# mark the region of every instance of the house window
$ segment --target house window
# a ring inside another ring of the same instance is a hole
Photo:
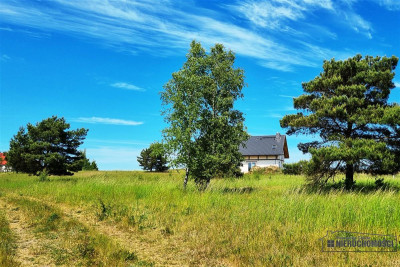
[[[272,149],[276,149],[277,147],[277,145],[272,145]]]
[[[248,171],[251,171],[252,167],[254,167],[256,164],[256,162],[248,162]]]

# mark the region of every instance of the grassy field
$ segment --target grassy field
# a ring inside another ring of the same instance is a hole
[[[358,187],[352,192],[336,189],[314,192],[304,189],[304,177],[279,175],[247,175],[240,179],[214,179],[205,192],[199,192],[192,183],[186,191],[182,190],[183,173],[105,172],[80,172],[71,177],[49,177],[49,181],[39,181],[38,177],[21,174],[0,174],[0,264],[6,266],[58,265],[75,266],[321,266],[400,266],[400,252],[384,253],[331,253],[321,252],[320,238],[326,235],[327,230],[400,235],[400,177],[386,177],[387,189],[375,190],[373,178],[362,175],[356,176]]]

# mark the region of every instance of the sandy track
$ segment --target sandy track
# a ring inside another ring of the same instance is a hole
[[[17,246],[15,260],[21,264],[21,266],[55,266],[54,262],[50,256],[46,254],[46,252],[41,246],[44,241],[37,236],[32,232],[32,229],[23,213],[17,205],[12,205],[0,198],[0,206],[3,207],[12,232],[16,235],[16,244]]]
[[[188,266],[193,265],[188,262],[187,258],[190,252],[184,250],[176,244],[166,238],[148,237],[142,235],[132,230],[119,228],[117,224],[105,221],[99,221],[89,210],[63,204],[55,204],[51,202],[47,202],[43,199],[39,199],[34,197],[23,196],[23,197],[15,195],[15,197],[24,198],[45,204],[59,210],[67,216],[78,221],[86,227],[104,235],[115,241],[125,249],[135,252],[140,260],[144,260],[148,262],[153,262],[157,266]]]
[[[160,242],[150,244],[133,231],[118,228],[116,224],[111,224],[106,222],[100,221],[87,211],[84,211],[80,209],[64,205],[58,205],[56,206],[67,215],[77,220],[87,227],[93,229],[114,240],[120,244],[124,248],[137,253],[139,259],[153,262],[158,266],[188,266],[188,264],[181,258],[176,253],[172,253],[170,244],[159,239]]]

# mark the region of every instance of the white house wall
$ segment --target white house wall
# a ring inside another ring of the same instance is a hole
[[[241,170],[243,173],[247,173],[248,171],[248,163],[251,162],[255,162],[255,166],[261,167],[276,166],[280,168],[282,168],[284,159],[283,155],[278,156],[278,159],[259,160],[246,160],[242,162]]]

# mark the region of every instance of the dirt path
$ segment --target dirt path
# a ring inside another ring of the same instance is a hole
[[[15,260],[23,266],[56,266],[50,256],[49,257],[41,246],[43,244],[43,240],[34,235],[31,228],[28,223],[22,211],[20,211],[19,207],[12,205],[0,198],[0,206],[4,209],[11,231],[15,234],[17,239],[16,243],[17,247]]]
[[[34,197],[23,196],[23,198],[42,203],[60,210],[62,212],[67,216],[78,221],[79,222],[89,229],[92,229],[114,240],[127,250],[133,251],[137,254],[139,259],[154,263],[157,266],[187,266],[194,265],[189,263],[190,256],[190,252],[182,250],[184,249],[167,238],[159,238],[156,233],[152,236],[144,236],[132,230],[119,228],[117,224],[105,221],[99,221],[89,210],[64,204],[52,204],[42,199],[38,199]],[[210,266],[210,264],[204,264],[204,266]],[[211,266],[215,266],[217,264],[211,264]]]
[[[126,249],[137,252],[139,259],[154,262],[158,266],[189,266],[185,259],[176,253],[176,250],[164,240],[157,239],[158,242],[150,243],[132,230],[120,229],[114,222],[113,224],[102,221],[100,221],[87,211],[74,207],[67,206],[63,204],[55,206],[63,211],[67,215],[77,220],[87,227],[95,230],[115,240]]]

